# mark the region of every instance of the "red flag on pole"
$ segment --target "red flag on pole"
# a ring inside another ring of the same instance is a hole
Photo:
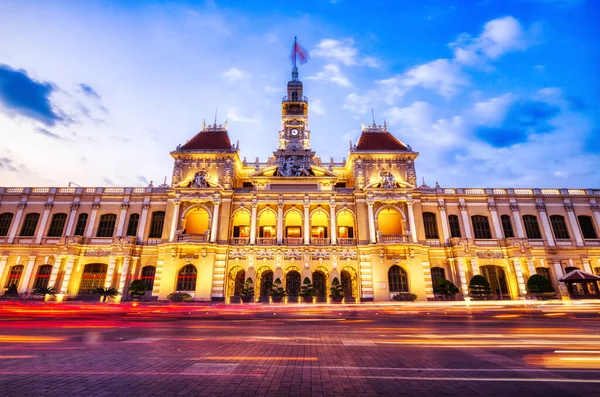
[[[309,52],[297,43],[297,40],[295,39],[291,55],[291,59],[293,66],[296,66],[296,61],[297,59],[300,64],[305,64],[310,58]]]

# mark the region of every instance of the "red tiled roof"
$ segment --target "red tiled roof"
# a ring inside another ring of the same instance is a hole
[[[367,132],[363,131],[356,145],[356,150],[371,151],[406,151],[407,147],[390,133],[388,132]]]
[[[231,150],[232,145],[226,131],[202,131],[182,146],[181,149],[186,150]]]
[[[598,276],[579,270],[574,270],[559,279],[560,282],[569,281],[590,280],[600,280],[600,276]]]

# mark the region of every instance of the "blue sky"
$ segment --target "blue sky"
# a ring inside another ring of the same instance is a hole
[[[386,120],[389,130],[421,154],[417,161],[418,181],[450,187],[599,187],[600,158],[599,77],[599,31],[600,3],[593,0],[355,1],[346,0],[289,2],[273,1],[52,1],[0,1],[0,146],[0,186],[66,186],[70,180],[85,186],[134,186],[160,183],[173,170],[169,151],[194,136],[205,119],[212,121],[217,107],[219,122],[228,117],[231,139],[240,141],[241,157],[265,160],[277,146],[281,99],[290,76],[289,54],[295,34],[312,57],[301,69],[299,74],[309,98],[312,147],[323,160],[347,158],[349,143],[359,139],[361,120],[370,123],[372,107],[378,124]]]

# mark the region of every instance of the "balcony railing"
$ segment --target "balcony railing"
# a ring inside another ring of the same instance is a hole
[[[177,241],[180,242],[194,242],[199,243],[208,241],[208,233],[204,233],[202,234],[179,234],[177,237]]]
[[[386,234],[388,235],[381,234],[380,237],[380,242],[383,243],[407,243],[408,241],[408,237],[407,235],[397,234]]]
[[[499,241],[496,239],[475,239],[475,244],[479,246],[499,246]]]
[[[308,99],[306,96],[302,96],[302,98],[296,98],[296,100],[293,100],[286,95],[282,97],[282,103],[287,102],[301,102],[308,103]]]
[[[233,245],[248,245],[249,243],[249,238],[245,237],[235,237],[230,239],[230,244]]]
[[[287,245],[302,245],[303,243],[303,238],[297,237],[293,238],[285,238],[284,240],[284,244]]]
[[[277,241],[277,239],[275,238],[257,238],[257,244],[260,245],[276,245]]]
[[[329,245],[330,238],[311,238],[311,244],[320,246]]]
[[[338,244],[341,245],[347,246],[350,245],[355,245],[356,243],[356,239],[354,238],[338,238]]]
[[[426,240],[425,243],[426,245],[434,247],[440,247],[444,245],[438,240],[432,239],[428,239],[430,240]]]

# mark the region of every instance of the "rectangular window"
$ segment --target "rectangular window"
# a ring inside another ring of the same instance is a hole
[[[86,224],[87,226],[88,214],[86,213],[81,213],[83,214],[79,214],[76,226],[74,233],[74,236],[83,236],[85,232]]]
[[[586,239],[598,239],[597,234],[594,228],[593,223],[591,217],[587,216],[577,216],[582,233],[583,238]]]
[[[165,217],[165,211],[157,211],[152,213],[152,216],[150,228],[149,238],[161,238],[163,230]]]
[[[260,226],[259,231],[259,237],[262,238],[275,238],[276,236],[275,234],[276,230],[275,226]]]
[[[114,229],[116,221],[116,214],[105,214],[100,217],[97,233],[97,237],[113,237],[114,233]]]
[[[4,213],[0,215],[0,236],[7,236],[8,234],[11,223],[12,223],[13,215],[12,213]]]
[[[286,229],[286,238],[298,238],[302,237],[301,231],[301,227],[299,226],[287,226]]]
[[[565,222],[565,217],[558,215],[553,215],[549,217],[554,234],[556,239],[571,239]]]
[[[505,239],[506,238],[514,238],[514,232],[512,226],[511,219],[509,215],[502,215],[501,217],[501,221]]]
[[[540,231],[536,216],[530,215],[525,215],[522,217],[526,233],[528,239],[542,239],[541,231]]]
[[[486,216],[476,215],[471,217],[475,239],[492,239],[491,231],[488,219]]]
[[[341,238],[354,238],[354,231],[352,226],[339,226],[338,229],[338,237]]]
[[[457,215],[449,215],[448,218],[451,236],[451,237],[455,238],[456,237],[461,237],[461,234],[459,220]]]
[[[67,218],[67,214],[63,213],[59,213],[53,215],[50,226],[48,230],[47,237],[58,237],[62,236],[64,228]]]
[[[438,239],[439,237],[436,220],[436,214],[429,212],[423,213],[423,218],[425,233],[427,239]]]
[[[20,236],[26,237],[30,237],[34,236],[37,225],[40,215],[39,213],[31,213],[26,215],[25,219],[22,226]]]
[[[135,213],[130,215],[127,230],[126,236],[136,236],[139,222],[139,214]]]
[[[311,228],[311,237],[314,238],[327,238],[328,236],[327,231],[327,227],[319,226],[314,226],[312,227]]]

